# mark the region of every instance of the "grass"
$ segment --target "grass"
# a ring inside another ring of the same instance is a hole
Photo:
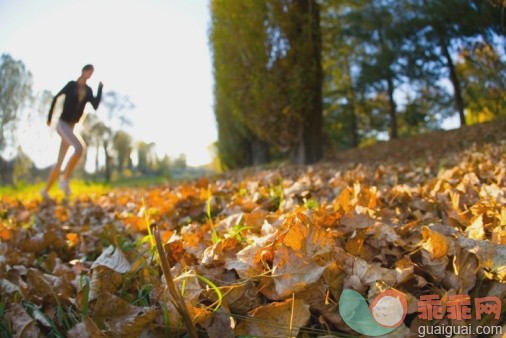
[[[0,336],[5,337],[11,337],[12,335],[12,330],[9,321],[5,316],[6,312],[6,303],[1,302],[3,303],[0,303]]]
[[[138,177],[122,178],[110,183],[93,181],[87,181],[80,179],[74,179],[70,181],[70,186],[73,196],[96,194],[100,195],[104,194],[115,188],[121,188],[136,187],[140,188],[155,185],[160,185],[168,183],[167,179],[161,176],[151,176],[147,177]],[[6,196],[14,199],[27,200],[34,200],[41,199],[40,191],[45,187],[45,181],[31,184],[21,183],[15,186],[0,186],[0,196]],[[60,200],[64,198],[64,194],[59,188],[56,182],[49,191],[50,197]]]
[[[214,244],[218,243],[221,239],[219,237],[215,227],[212,215],[211,204],[212,194],[209,186],[208,185],[207,191],[206,210],[206,214],[207,220],[210,225],[212,234],[212,243]]]
[[[113,188],[116,187],[120,188],[127,187],[145,187],[153,185],[159,185],[166,184],[169,180],[162,176],[141,176],[139,177],[135,177],[121,178],[112,182],[107,185]]]
[[[14,199],[27,200],[32,200],[41,199],[40,191],[44,188],[45,184],[46,183],[41,182],[33,184],[20,184],[14,187],[12,186],[0,186],[0,196],[7,196]],[[101,183],[88,182],[81,180],[72,180],[70,183],[70,187],[73,195],[92,194],[102,194],[107,192],[112,187],[109,185]],[[63,199],[64,195],[62,191],[55,185],[50,189],[49,193],[52,197],[58,200]]]

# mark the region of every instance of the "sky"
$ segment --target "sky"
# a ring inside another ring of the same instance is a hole
[[[212,155],[208,148],[217,138],[216,124],[213,112],[212,77],[211,58],[208,41],[210,15],[207,0],[0,0],[0,54],[7,53],[17,60],[21,60],[32,73],[34,93],[47,89],[54,93],[58,92],[68,81],[77,79],[84,65],[90,63],[95,66],[95,71],[88,83],[96,93],[99,81],[104,82],[104,91],[114,91],[128,96],[135,105],[135,109],[126,113],[134,125],[125,128],[135,139],[156,143],[156,151],[161,157],[166,153],[173,158],[184,152],[189,165],[200,165],[210,162]],[[56,161],[59,139],[54,127],[48,128],[45,123],[47,112],[30,112],[24,112],[30,119],[20,124],[17,133],[18,142],[39,167],[49,166]],[[84,112],[95,113],[105,120],[107,115],[102,106],[95,112],[90,104]]]

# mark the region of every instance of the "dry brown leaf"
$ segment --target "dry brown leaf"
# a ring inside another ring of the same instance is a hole
[[[46,302],[53,304],[57,303],[56,293],[50,281],[46,278],[42,272],[34,268],[30,268],[27,272],[26,277],[26,284],[20,284],[20,289],[25,298],[31,301],[36,304],[40,305]]]
[[[174,279],[174,284],[178,290],[184,290],[184,293],[183,293],[185,301],[190,302],[196,304],[203,290],[199,282],[199,279],[195,276],[198,274],[194,271],[190,270],[188,273],[188,277],[184,277],[184,275]],[[164,279],[162,284],[166,285]]]
[[[309,305],[301,300],[295,299],[295,301],[289,299],[283,302],[277,302],[264,306],[259,307],[249,313],[249,316],[239,323],[235,330],[235,335],[244,335],[270,337],[294,337],[298,335],[300,328],[307,324],[310,316]]]
[[[262,303],[262,299],[255,283],[249,281],[245,283],[237,285],[220,287],[220,290],[223,296],[223,301],[230,309],[234,313],[240,314],[244,314],[249,311],[261,305]],[[207,293],[212,301],[217,301],[216,293],[213,290]]]
[[[228,310],[227,312],[223,306],[214,312],[212,317],[209,321],[209,323],[202,324],[205,328],[207,333],[210,338],[235,338],[234,330],[236,323],[235,325],[235,320],[230,314]]]
[[[397,283],[398,284],[402,283],[412,278],[414,273],[414,264],[411,260],[411,259],[407,257],[404,257],[400,259],[395,263],[395,268]]]
[[[35,321],[26,311],[21,304],[12,304],[9,310],[9,314],[12,322],[12,330],[15,338],[36,338],[40,336],[40,331],[37,326]]]
[[[83,322],[78,323],[71,329],[67,333],[67,338],[103,338],[107,337],[96,325],[89,317],[85,317]]]
[[[252,237],[253,243],[252,243],[244,248],[236,254],[236,259],[225,261],[225,268],[229,270],[235,270],[240,278],[246,279],[259,276],[264,271],[266,267],[262,262],[262,251],[276,240],[277,232],[273,232],[260,237]]]
[[[367,285],[371,285],[379,280],[383,281],[385,283],[390,286],[394,286],[397,282],[397,275],[396,271],[391,269],[383,268],[375,264],[371,264],[364,260],[354,256],[353,261],[352,269],[347,268],[346,270],[348,274],[352,275],[358,278],[361,284]]]
[[[447,255],[436,259],[432,257],[430,252],[426,251],[422,251],[422,258],[421,262],[425,270],[426,270],[431,274],[434,279],[440,281],[445,277],[446,270],[449,263],[449,259]]]
[[[0,289],[3,295],[4,294],[9,295],[9,296],[14,294],[18,292],[20,292],[20,290],[19,286],[6,279],[0,279]]]
[[[82,312],[86,294],[82,283],[90,276],[89,313],[97,320],[85,319],[64,335],[72,336],[131,335],[128,325],[134,326],[133,335],[148,337],[176,336],[183,323],[165,292],[157,264],[150,254],[146,225],[155,221],[164,235],[169,256],[178,285],[185,281],[185,293],[192,319],[212,336],[231,336],[234,320],[230,313],[257,315],[260,320],[250,319],[249,324],[262,324],[261,330],[283,323],[285,332],[273,332],[285,336],[291,315],[279,318],[284,304],[294,295],[310,307],[312,316],[311,327],[342,331],[343,323],[334,307],[344,287],[355,289],[370,298],[389,285],[404,292],[408,299],[408,313],[416,314],[416,296],[435,292],[445,295],[474,292],[480,297],[489,296],[506,297],[506,252],[506,189],[506,146],[495,144],[444,158],[443,171],[438,160],[401,164],[362,164],[346,167],[331,163],[296,168],[284,165],[266,170],[258,169],[226,173],[215,178],[140,189],[112,189],[106,194],[89,194],[75,198],[71,203],[43,203],[4,196],[0,197],[0,286],[1,297],[9,304],[31,300],[49,319],[57,318],[56,300],[68,311]],[[43,335],[50,324],[40,313],[34,312],[32,320],[22,308],[21,319],[16,328],[18,336]],[[135,242],[133,267],[120,249],[106,248],[95,263],[86,259],[96,256],[103,243],[115,243],[119,237],[129,249]],[[222,307],[215,312],[205,307],[217,301],[216,293],[195,277],[183,274],[191,272],[207,278],[219,287],[223,295]],[[147,302],[148,293],[154,320],[148,322],[150,315],[134,316],[145,310],[126,303],[126,299]],[[211,226],[215,227],[220,241],[211,246]],[[235,234],[237,224],[253,227]],[[165,309],[169,314],[171,333],[166,328]],[[211,220],[205,214],[207,203],[211,209]],[[6,318],[14,319],[10,304]],[[113,298],[120,289],[123,300]],[[273,322],[263,326],[262,316]],[[249,328],[247,320],[237,327]],[[416,331],[416,317],[410,325]]]
[[[138,337],[156,317],[156,311],[154,308],[133,306],[126,301],[109,293],[103,293],[97,300],[92,311],[92,318],[99,326],[103,327],[108,335],[127,337]]]
[[[120,248],[112,245],[105,249],[102,253],[95,261],[91,267],[93,269],[99,266],[104,266],[119,273],[126,273],[130,271],[131,265],[122,252]]]
[[[274,288],[261,288],[261,292],[271,299],[284,299],[291,294],[301,291],[318,280],[321,276],[327,265],[321,266],[289,247],[281,246],[275,252],[273,263],[272,280],[274,284]]]
[[[455,274],[458,278],[458,283],[451,285],[461,294],[467,294],[476,284],[476,274],[478,269],[479,263],[476,255],[470,252],[463,250],[461,250],[458,254],[454,256],[453,261],[453,266]]]
[[[33,252],[37,253],[41,252],[50,246],[58,240],[56,234],[52,232],[47,232],[43,233],[39,233],[20,243],[21,250],[28,252]]]
[[[343,216],[340,220],[340,224],[345,226],[351,229],[358,229],[367,228],[375,225],[376,221],[375,215],[373,210],[366,207],[360,206],[356,206],[352,212]]]
[[[123,277],[119,273],[104,266],[98,266],[93,269],[92,276],[90,283],[89,300],[93,300],[101,296],[101,294],[109,292],[109,293],[113,293],[117,291],[123,281]]]
[[[493,278],[497,278],[498,281],[502,282],[506,282],[506,246],[492,243],[488,241],[480,240],[476,240],[468,238],[459,238],[458,241],[459,245],[464,249],[474,254],[479,258],[480,266],[487,269]]]

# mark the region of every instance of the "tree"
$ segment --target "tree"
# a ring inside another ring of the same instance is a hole
[[[9,54],[2,54],[0,61],[0,151],[4,150],[7,144],[6,133],[10,132],[12,135],[16,127],[16,122],[18,121],[20,111],[31,97],[32,91],[32,75],[26,68],[22,61],[13,59]]]
[[[262,26],[265,16],[265,1],[254,1],[250,2],[215,0],[211,2],[212,23],[210,37],[213,54],[213,65],[215,81],[215,99],[214,108],[218,129],[218,154],[222,163],[225,168],[235,168],[255,164],[261,164],[269,161],[269,145],[251,130],[251,126],[255,124],[257,112],[261,110],[259,90],[264,82],[265,66],[267,61],[265,47],[265,32],[256,28]]]
[[[19,114],[21,110],[26,104],[31,97],[32,89],[32,75],[26,68],[22,61],[13,59],[9,54],[2,54],[0,61],[0,154],[6,149],[8,144],[14,136],[17,121],[19,120]],[[0,155],[0,178],[2,183],[5,182],[4,161]]]
[[[125,168],[125,160],[128,163],[129,154],[126,158],[128,151],[128,141],[125,139],[125,144],[120,146],[123,140],[123,136],[118,139],[115,145],[114,139],[115,133],[113,127],[115,125],[123,126],[132,124],[130,120],[126,115],[127,112],[135,107],[127,96],[114,91],[105,92],[102,103],[107,113],[107,123],[103,122],[95,116],[88,123],[88,127],[90,138],[97,149],[97,153],[95,161],[96,170],[98,173],[98,153],[100,146],[103,149],[105,158],[105,170],[104,174],[107,181],[110,181],[112,173],[114,158],[113,158],[115,146],[120,147],[122,157],[117,167]],[[94,116],[90,114],[89,117]],[[130,150],[131,153],[131,145]]]
[[[115,133],[113,137],[113,148],[115,151],[117,159],[117,166],[120,173],[129,166],[130,162],[130,156],[133,148],[132,145],[132,137],[127,132],[120,130]]]
[[[158,167],[159,171],[162,176],[167,178],[170,177],[171,165],[169,156],[166,153],[160,161],[159,159]]]
[[[364,57],[365,51],[361,36],[354,34],[354,17],[348,14],[354,11],[361,10],[362,5],[353,0],[348,1],[334,0],[323,2],[321,21],[323,43],[322,48],[322,67],[326,76],[323,83],[324,126],[327,137],[339,148],[344,149],[358,146],[366,134],[365,125],[370,109],[366,108],[367,103],[365,99],[365,88],[358,80],[357,72],[352,71],[360,68],[360,62]]]
[[[187,167],[186,156],[185,154],[181,153],[178,157],[174,159],[173,164],[174,167],[180,169],[184,169]]]
[[[119,125],[119,127],[127,126],[131,125],[131,120],[126,116],[127,112],[135,108],[135,106],[130,100],[128,96],[119,93],[115,91],[109,91],[104,94],[102,101],[102,104],[107,112],[108,125]]]
[[[293,149],[292,162],[300,164],[307,164],[317,162],[323,155],[323,143],[322,86],[323,76],[321,64],[321,54],[320,7],[314,0],[296,0],[285,3],[286,11],[274,0],[280,18],[279,25],[289,44],[286,56],[278,60],[286,59],[284,72],[286,73],[289,86],[288,91],[288,103],[287,110],[296,116],[293,131],[297,136]]]
[[[389,123],[389,133],[390,139],[398,138],[398,107],[394,95],[396,90],[399,86],[401,74],[402,53],[402,22],[400,17],[396,14],[398,10],[398,1],[361,1],[359,6],[353,6],[351,10],[347,11],[343,18],[350,24],[343,30],[346,38],[360,41],[362,53],[359,63],[360,72],[357,85],[364,88],[367,96],[372,97],[385,93],[387,100],[385,110]]]
[[[467,120],[469,124],[479,123],[492,120],[498,117],[506,117],[506,62],[502,60],[499,53],[489,43],[478,42],[469,49],[463,50],[456,65],[456,72],[463,79],[463,94],[464,98],[467,103]]]
[[[112,152],[111,148],[113,132],[105,123],[98,118],[96,114],[88,114],[83,124],[84,126],[82,135],[86,143],[91,145],[96,149],[95,158],[95,173],[99,174],[99,159],[100,149],[103,149],[104,153],[104,161],[105,165],[104,176],[107,182],[111,179],[112,171],[112,162],[113,160],[111,152]]]
[[[155,148],[156,144],[153,142],[147,143],[143,141],[139,141],[137,144],[137,150],[138,154],[137,156],[138,160],[137,169],[143,174],[150,174],[154,172],[157,168],[157,157],[155,152]]]
[[[219,135],[218,150],[223,163],[257,164],[270,160],[270,148],[290,154],[292,161],[298,163],[313,163],[322,157],[322,102],[321,93],[322,81],[319,6],[314,0],[256,1],[250,2],[215,0],[210,3],[213,17],[211,35],[215,76],[215,91],[216,95],[215,112],[217,118]],[[229,150],[229,160],[221,155],[226,145]],[[221,137],[229,137],[232,142],[224,141]]]
[[[412,38],[421,46],[419,55],[421,63],[427,61],[437,68],[446,67],[448,71],[448,76],[453,87],[454,107],[459,117],[461,125],[466,125],[465,110],[466,106],[462,90],[462,80],[457,72],[453,55],[458,46],[468,45],[478,38],[489,41],[493,34],[501,33],[500,10],[487,1],[457,0],[405,0],[416,14],[410,21],[410,25],[413,29]]]
[[[14,164],[12,178],[13,184],[17,184],[23,181],[28,181],[32,179],[32,173],[34,166],[34,164],[30,158],[23,152],[21,147],[19,145],[17,148],[17,154],[14,160]]]
[[[113,132],[110,128],[104,125],[101,125],[102,131],[102,144],[105,156],[105,171],[104,173],[105,179],[108,183],[111,179],[112,174],[113,158],[111,153],[112,149],[111,148]]]

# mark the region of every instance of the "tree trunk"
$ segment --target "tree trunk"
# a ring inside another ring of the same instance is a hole
[[[347,72],[346,76],[349,80],[349,89],[347,94],[349,102],[350,109],[349,109],[351,141],[351,147],[354,148],[358,147],[359,143],[358,125],[356,109],[357,109],[355,94],[355,89],[353,87],[350,62],[349,61],[349,56],[345,57],[346,67],[346,72]]]
[[[95,174],[98,174],[99,170],[99,147],[97,143],[96,149],[95,164]]]
[[[307,26],[308,30],[302,29],[300,39],[310,39],[304,43],[306,50],[301,50],[307,57],[297,59],[304,65],[299,65],[307,74],[308,81],[306,87],[302,90],[307,93],[307,101],[302,107],[304,119],[300,131],[299,141],[295,149],[293,160],[297,164],[310,164],[316,162],[322,158],[323,154],[323,140],[322,89],[323,73],[321,63],[321,51],[322,45],[320,25],[320,10],[318,5],[315,0],[299,0],[298,3],[302,16],[302,25]]]
[[[256,137],[251,141],[252,163],[254,165],[261,165],[269,162],[270,160],[270,155],[269,146],[267,142],[263,141]]]
[[[389,132],[390,139],[394,139],[398,138],[397,116],[396,105],[394,98],[394,88],[393,79],[390,73],[387,76],[387,82],[388,86],[387,86],[389,102],[389,106],[390,128],[390,134]]]
[[[4,174],[5,176],[4,171],[4,164],[3,159],[0,155],[0,184],[4,185],[5,183]]]
[[[108,143],[109,142],[105,141],[103,142],[103,146],[105,154],[105,174],[104,176],[106,181],[109,182],[110,182],[111,178],[111,157],[108,150]]]
[[[0,183],[3,185],[13,185],[14,183],[13,175],[14,169],[14,161],[8,161],[4,159],[4,158],[0,156]]]
[[[357,118],[355,112],[354,105],[352,105],[350,111],[351,137],[351,146],[354,148],[358,147],[359,143],[358,127]]]
[[[78,163],[77,168],[77,172],[81,174],[83,178],[85,177],[86,173],[86,164],[88,157],[88,152],[87,147],[86,149],[83,153],[81,158]]]
[[[447,64],[450,74],[450,79],[452,83],[454,91],[454,100],[455,108],[458,112],[461,126],[465,126],[466,124],[464,108],[464,102],[461,89],[460,81],[457,74],[456,69],[450,54],[447,43],[444,36],[441,32],[438,32],[442,50],[442,52],[447,62]]]

